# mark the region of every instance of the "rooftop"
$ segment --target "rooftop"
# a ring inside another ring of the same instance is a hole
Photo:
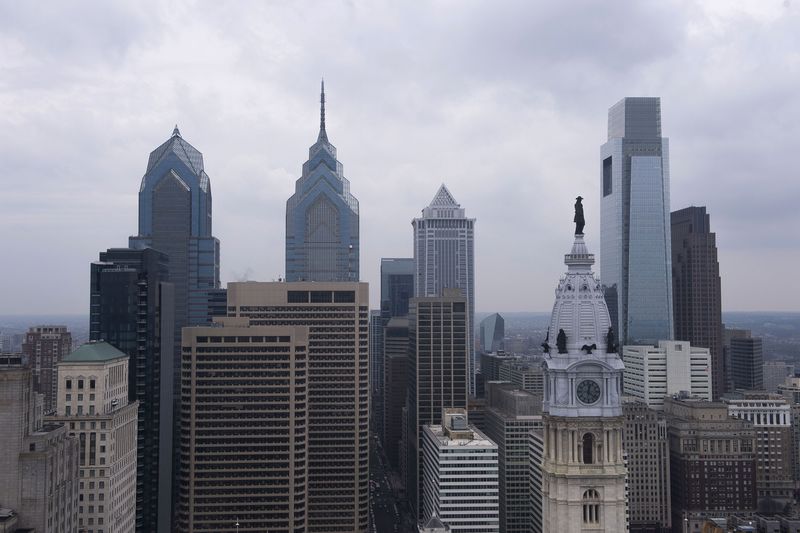
[[[109,361],[120,358],[126,358],[129,356],[105,341],[92,341],[81,346],[63,359],[63,362],[70,363],[93,362],[102,362]]]

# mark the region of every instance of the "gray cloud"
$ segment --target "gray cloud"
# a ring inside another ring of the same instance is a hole
[[[663,130],[671,143],[672,208],[707,204],[719,240],[725,309],[797,309],[792,293],[770,290],[755,274],[768,266],[775,277],[787,275],[800,258],[800,240],[789,228],[800,227],[796,205],[800,192],[793,157],[800,132],[798,7],[775,0],[730,8],[727,2],[583,2],[286,3],[236,2],[0,3],[0,240],[3,244],[0,313],[85,312],[88,307],[88,265],[104,248],[124,245],[136,229],[136,194],[149,152],[166,139],[177,121],[185,138],[203,152],[214,195],[214,233],[222,242],[222,279],[275,279],[283,273],[284,208],[316,133],[318,79],[324,74],[328,91],[328,131],[362,207],[362,278],[371,283],[376,302],[379,257],[411,255],[411,220],[428,203],[442,181],[477,221],[477,308],[485,310],[548,310],[570,241],[571,202],[577,192],[586,197],[588,245],[599,253],[598,151],[606,136],[607,108],[625,95],[661,95]]]

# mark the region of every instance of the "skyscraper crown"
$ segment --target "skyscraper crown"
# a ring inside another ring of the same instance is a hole
[[[204,169],[203,156],[199,151],[181,137],[180,131],[176,125],[170,138],[152,152],[149,157],[146,173],[148,173],[170,154],[175,154],[195,175],[199,175]]]

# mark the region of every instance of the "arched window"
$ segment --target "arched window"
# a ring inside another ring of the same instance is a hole
[[[594,489],[589,489],[584,492],[582,501],[583,505],[583,524],[600,524],[600,500],[599,493]]]
[[[593,464],[594,442],[594,435],[591,433],[587,433],[583,435],[582,442],[582,456],[584,464]]]

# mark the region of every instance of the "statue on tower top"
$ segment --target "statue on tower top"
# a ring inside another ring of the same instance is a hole
[[[583,208],[582,203],[582,197],[578,195],[574,206],[575,210],[574,221],[576,225],[575,234],[578,235],[583,235],[583,230],[585,223]]]

